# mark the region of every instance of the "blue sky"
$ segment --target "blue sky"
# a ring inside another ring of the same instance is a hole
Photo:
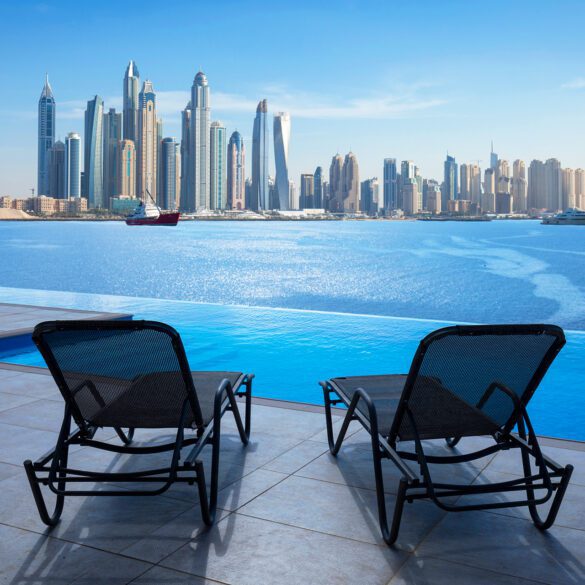
[[[334,153],[353,150],[359,159],[361,179],[380,175],[383,157],[415,160],[424,176],[440,178],[446,150],[461,162],[488,161],[490,139],[503,159],[559,157],[564,166],[585,167],[585,64],[585,2],[423,1],[294,1],[284,2],[140,0],[87,2],[86,1],[0,2],[0,194],[25,195],[36,183],[36,107],[47,70],[57,101],[57,134],[62,138],[70,131],[82,132],[84,103],[96,93],[103,97],[107,107],[120,107],[124,70],[129,59],[135,59],[142,77],[153,80],[166,135],[180,137],[180,110],[185,106],[194,75],[200,67],[207,74],[212,93],[212,118],[222,120],[230,132],[237,128],[249,142],[256,103],[267,97],[270,111],[291,111],[292,127],[290,150],[291,177],[297,184],[300,172],[312,172],[318,164],[327,168]]]

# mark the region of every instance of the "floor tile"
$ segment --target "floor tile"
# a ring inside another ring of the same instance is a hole
[[[157,566],[149,570],[139,578],[132,582],[132,585],[215,585],[219,582],[197,577],[190,574],[176,571]]]
[[[62,401],[61,395],[52,377],[44,374],[21,373],[17,376],[8,378],[2,385],[2,391],[13,394],[29,396],[40,398],[45,398]]]
[[[7,410],[26,404],[38,401],[38,398],[29,396],[13,394],[8,393],[0,391],[0,413]],[[44,404],[49,401],[43,401],[43,405]]]
[[[323,443],[318,443],[311,441],[304,441],[286,452],[265,464],[263,468],[288,474],[294,473],[312,461],[328,451],[328,445]]]

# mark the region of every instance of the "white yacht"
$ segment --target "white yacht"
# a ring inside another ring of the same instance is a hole
[[[585,225],[585,211],[577,208],[570,208],[565,211],[543,219],[542,224],[553,225]]]

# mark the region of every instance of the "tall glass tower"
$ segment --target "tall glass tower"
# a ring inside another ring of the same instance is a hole
[[[320,209],[324,207],[323,171],[322,167],[318,166],[315,171],[314,176],[314,208]]]
[[[157,201],[157,184],[158,130],[156,112],[156,97],[152,82],[146,80],[139,95],[139,115],[137,161],[137,191],[138,197],[144,200],[152,200]]]
[[[116,113],[115,108],[110,108],[108,112],[104,114],[103,127],[103,146],[104,150],[103,155],[103,173],[104,205],[109,208],[110,198],[119,194],[119,178],[117,174],[118,168],[117,161],[119,157],[119,147],[122,136],[122,117],[120,113]]]
[[[454,157],[447,155],[444,165],[444,177],[442,195],[442,203],[441,207],[443,211],[448,209],[447,201],[457,199],[459,190],[458,187],[458,166]]]
[[[160,166],[161,172],[161,186],[162,190],[159,199],[163,208],[173,210],[177,209],[179,205],[180,189],[180,147],[174,138],[168,137],[161,140],[161,162]]]
[[[226,207],[226,140],[226,128],[218,121],[211,123],[210,132],[210,149],[211,153],[210,162],[210,204],[212,209],[225,209]]]
[[[193,201],[196,209],[210,209],[210,151],[209,146],[211,115],[210,100],[210,90],[207,79],[204,73],[200,71],[195,76],[191,91],[190,142],[189,155],[190,159],[189,180],[187,201]]]
[[[242,210],[246,208],[245,183],[245,151],[244,142],[239,132],[235,131],[230,138],[227,151],[227,207],[231,209]]]
[[[131,60],[128,65],[125,73],[123,87],[123,138],[126,140],[131,140],[135,142],[138,138],[138,118],[139,96],[139,72],[135,63]]]
[[[105,207],[103,188],[103,101],[101,97],[96,95],[93,99],[87,102],[87,108],[85,112],[85,137],[84,170],[84,194],[88,199],[88,207],[93,208],[101,208]]]
[[[258,103],[253,130],[252,161],[252,184],[250,208],[254,210],[269,210],[269,159],[268,155],[269,131],[267,123],[267,100],[265,99]]]
[[[398,195],[397,172],[396,158],[384,158],[383,177],[383,208],[387,214],[390,210],[394,210],[398,208]]]
[[[80,179],[81,175],[80,156],[80,135],[71,131],[67,136],[65,142],[65,198],[79,198],[81,195],[81,190]]]
[[[37,187],[37,195],[48,195],[50,186],[49,181],[49,151],[53,146],[55,142],[55,115],[56,105],[52,90],[47,75],[45,79],[45,83],[38,104],[38,164]]]
[[[290,137],[290,114],[281,112],[275,114],[273,127],[274,139],[274,148],[276,173],[275,182],[279,209],[284,210],[289,209],[289,185],[288,162],[288,156]]]

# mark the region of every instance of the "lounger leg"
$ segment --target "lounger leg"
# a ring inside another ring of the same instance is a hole
[[[121,428],[115,426],[115,430],[117,434],[121,440],[124,445],[131,445],[134,434],[134,428],[129,428],[126,434]]]
[[[247,376],[245,384],[246,389],[245,394],[245,433],[247,438],[249,438],[251,430],[251,410],[252,402],[251,404],[252,392],[252,376]]]

